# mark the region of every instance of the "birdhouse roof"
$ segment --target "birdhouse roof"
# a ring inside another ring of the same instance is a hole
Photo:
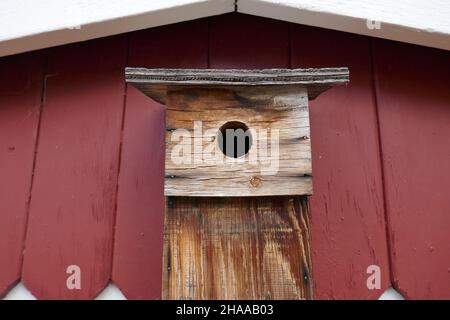
[[[135,68],[126,68],[125,73],[126,81],[157,101],[164,103],[165,99],[167,86],[255,86],[294,85],[307,87],[309,99],[313,99],[333,85],[344,84],[349,81],[349,70],[345,67],[338,68],[319,68],[297,69],[268,69],[254,70],[232,69],[223,70],[217,69],[157,69]]]

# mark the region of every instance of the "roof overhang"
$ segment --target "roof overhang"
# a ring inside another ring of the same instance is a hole
[[[366,35],[450,50],[450,3],[446,0],[400,0],[394,1],[386,0],[235,0],[62,0],[3,0],[0,5],[0,56],[4,56],[53,46],[76,42],[184,21],[196,19],[236,11],[248,14],[330,29]]]
[[[246,70],[238,69],[163,69],[129,68],[125,68],[125,77],[126,81],[153,99],[161,103],[165,104],[168,87],[180,87],[184,86],[193,87],[225,87],[229,88],[233,87],[254,86],[264,87],[273,86],[287,86],[306,87],[308,92],[308,96],[310,100],[314,99],[323,92],[335,85],[347,84],[349,81],[349,69],[345,67],[338,68],[280,69]]]
[[[239,0],[238,11],[244,13],[313,26],[398,41],[443,49],[450,50],[450,1],[446,0],[308,0]]]

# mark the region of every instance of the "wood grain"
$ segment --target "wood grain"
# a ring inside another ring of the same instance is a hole
[[[133,87],[128,85],[124,129],[122,155],[117,204],[117,213],[113,270],[113,280],[128,299],[160,299],[162,290],[162,253],[164,209],[164,137],[164,107],[145,96]],[[161,27],[130,34],[129,51],[129,66],[154,68],[158,67],[177,68],[183,67],[196,68],[203,68],[207,66],[208,25],[204,19],[191,22]]]
[[[312,295],[311,263],[309,210],[307,197],[198,198],[192,197],[168,197],[166,205],[164,247],[163,299],[311,299]]]
[[[324,68],[316,69],[312,68],[304,69],[263,69],[259,70],[251,69],[175,69],[158,68],[156,69],[140,68],[125,68],[125,75],[126,81],[157,101],[165,103],[167,87],[174,86],[258,86],[265,86],[268,91],[271,86],[294,85],[303,86],[308,88],[307,92],[310,100],[314,99],[321,93],[334,85],[348,83],[349,79],[349,72],[348,68],[342,67],[340,68]]]
[[[193,197],[167,197],[174,200],[170,214],[166,214],[164,258],[166,271],[170,264],[170,271],[164,274],[163,297],[173,299],[182,297],[185,292],[185,297],[227,298],[240,297],[252,299],[257,298],[311,298],[313,286],[302,281],[301,267],[297,263],[310,255],[309,247],[305,245],[304,256],[299,244],[309,242],[307,232],[302,232],[302,240],[285,229],[280,219],[276,219],[278,213],[285,217],[289,205],[286,197],[207,198]],[[210,57],[211,66],[221,68],[238,67],[286,67],[288,54],[287,31],[286,25],[282,23],[269,23],[265,20],[251,17],[228,16],[215,18],[211,22],[211,40]],[[285,243],[281,235],[279,239],[289,251],[282,259],[283,254],[276,253],[273,248],[266,247],[266,259],[253,257],[243,261],[242,255],[247,248],[253,248],[257,238],[264,239],[273,239],[270,234],[285,235],[289,234]],[[181,274],[174,269],[174,253],[169,249],[171,245],[189,249],[177,254],[178,262],[185,261],[185,266],[194,261],[197,265],[195,269],[190,268],[191,274],[182,273],[184,277],[195,281],[190,283],[178,282],[179,278],[173,279]],[[275,219],[265,223],[265,230],[273,230],[266,233],[254,228],[260,219],[255,216],[259,204],[261,214]],[[217,268],[221,263],[224,271],[230,281],[223,285]],[[210,231],[204,235],[205,239],[214,238],[214,248],[211,241],[198,243],[202,229]],[[257,273],[257,269],[261,270],[262,263],[270,263],[274,269],[262,269],[262,275]],[[199,278],[191,278],[190,274],[203,275],[200,285],[196,287]],[[226,264],[220,260],[222,256],[235,259]],[[232,277],[234,270],[239,270],[239,281]],[[240,46],[232,41],[239,42],[242,37],[248,42]],[[204,259],[198,250],[205,247],[211,248],[204,252]],[[301,225],[302,231],[307,229],[306,218]],[[183,236],[176,231],[186,227]],[[222,226],[230,231],[221,233]],[[239,234],[233,230],[248,230]],[[306,259],[305,265],[311,266],[310,260]],[[240,32],[233,32],[230,24]],[[312,283],[310,272],[306,278]],[[204,281],[208,281],[214,285],[204,285]],[[222,247],[219,237],[225,240]],[[259,266],[252,267],[253,263],[259,263]],[[258,51],[257,55],[252,54],[253,50]],[[265,280],[259,281],[265,273]],[[211,214],[204,216],[205,210]],[[233,49],[242,47],[243,51]],[[195,219],[201,216],[205,220]],[[295,285],[292,279],[298,279]],[[223,253],[221,247],[228,251]],[[205,208],[201,213],[199,208]],[[250,39],[245,35],[251,35]]]
[[[33,53],[0,59],[0,66],[0,297],[7,293],[9,288],[17,282],[20,278],[27,218],[29,197],[38,127],[45,57],[44,53]]]
[[[129,55],[134,67],[206,68],[209,61],[212,68],[289,68],[289,46],[292,50],[292,67],[319,67],[348,65],[352,73],[352,83],[347,87],[333,88],[311,104],[314,181],[315,196],[311,199],[314,258],[315,297],[346,299],[376,298],[390,283],[383,213],[382,181],[377,138],[376,109],[372,88],[369,43],[367,38],[328,30],[292,25],[290,34],[288,23],[249,16],[233,15],[210,18],[210,39],[205,21],[197,21],[148,30],[132,38]],[[397,263],[402,264],[394,272],[396,281],[406,296],[414,297],[440,295],[447,285],[445,269],[432,269],[446,264],[446,224],[441,222],[445,214],[446,204],[433,187],[435,182],[445,189],[445,163],[438,160],[445,159],[445,125],[446,115],[439,101],[447,101],[427,87],[423,91],[421,81],[411,81],[408,66],[422,64],[421,57],[435,67],[426,70],[419,68],[412,78],[423,79],[432,86],[442,73],[433,70],[447,70],[439,55],[427,54],[427,48],[414,53],[414,57],[397,66],[395,62],[409,56],[413,46],[404,47],[400,46],[393,48],[382,46],[378,52],[386,55],[381,61],[385,62],[380,90],[389,92],[382,98],[388,102],[381,116],[391,120],[381,131],[388,140],[391,134],[396,135],[391,144],[382,148],[393,152],[383,160],[393,169],[387,171],[387,191],[394,193],[389,197],[388,211],[400,214],[393,226],[394,240],[398,238]],[[161,295],[154,283],[161,281],[161,273],[147,272],[162,261],[153,251],[161,242],[158,236],[148,238],[149,232],[162,235],[161,224],[157,217],[161,206],[149,200],[154,181],[145,177],[152,176],[153,164],[140,157],[140,151],[146,148],[150,139],[146,134],[152,132],[151,121],[147,122],[146,103],[129,103],[127,113],[124,138],[134,142],[124,144],[123,164],[124,172],[121,191],[124,195],[119,200],[121,223],[117,225],[119,237],[123,243],[117,264],[121,269],[115,275],[114,280],[129,298],[154,298]],[[382,271],[382,289],[369,291],[365,286],[367,264],[379,263]],[[12,92],[7,99],[18,99],[21,86],[21,73],[10,73],[9,64],[5,71],[5,91]],[[95,81],[86,77],[64,86],[73,101],[79,101],[80,85],[84,82],[101,88],[102,79],[97,79],[94,74]],[[93,114],[99,106],[94,102],[89,112],[74,102],[73,112],[63,117],[77,117],[82,114]],[[419,147],[425,148],[424,158],[416,158],[413,167],[401,165],[414,158],[416,149],[413,145],[417,140]],[[416,201],[410,202],[412,190],[424,192],[426,208]],[[1,200],[3,204],[23,202],[15,191]],[[16,121],[12,118],[13,129],[7,129],[5,137],[10,133],[21,135],[27,132],[28,127],[17,131]],[[3,174],[12,174],[15,182],[24,181],[17,172],[23,173],[27,170],[12,171],[0,169]],[[391,158],[398,148],[412,155],[411,159]],[[402,181],[394,174],[403,170],[416,173]],[[42,202],[52,203],[54,199],[50,191]],[[0,227],[12,231],[13,225],[2,221]],[[98,55],[92,54],[83,64],[92,59],[99,63]],[[15,274],[0,273],[9,279],[18,279]],[[81,57],[68,54],[66,58],[73,62]],[[434,244],[418,248],[415,241]],[[402,92],[401,104],[397,106],[397,91]],[[430,175],[416,176],[419,171],[428,172],[433,167]],[[409,221],[414,221],[414,233],[408,230]],[[70,156],[56,161],[73,163]],[[437,111],[440,117],[436,120],[428,113]],[[14,158],[14,164],[26,168],[18,158]],[[135,242],[142,231],[146,233],[141,242]],[[389,56],[389,50],[398,50],[399,55]],[[53,123],[54,128],[62,127],[63,121]],[[398,138],[402,126],[406,126],[402,138]],[[423,94],[428,101],[416,102]],[[49,207],[45,206],[38,214],[42,216]],[[54,182],[54,176],[50,167],[47,171]],[[9,248],[14,248],[9,242],[0,242]],[[8,182],[4,186],[9,192],[12,185]],[[409,278],[405,275],[417,264]],[[94,120],[87,128],[97,127]],[[425,131],[420,134],[423,119]],[[74,190],[69,183],[66,192]],[[25,106],[21,99],[16,105]],[[414,95],[407,90],[414,87]],[[66,93],[60,91],[59,100]],[[416,123],[409,128],[408,121]],[[55,196],[61,195],[55,187]],[[404,98],[411,93],[411,100]],[[407,112],[412,106],[414,113]],[[2,116],[2,125],[7,118]],[[7,266],[12,261],[7,257]],[[406,87],[398,89],[404,82]],[[29,73],[35,74],[30,66]],[[73,140],[70,134],[66,140]],[[18,155],[18,147],[13,154]],[[289,45],[289,33],[292,39]]]
[[[207,87],[175,88],[169,90],[167,105],[166,124],[166,167],[165,192],[166,196],[236,196],[291,195],[311,194],[311,153],[309,133],[308,100],[305,87],[299,86],[268,87],[212,88]],[[253,133],[253,144],[248,154],[237,159],[227,157],[219,150],[217,135],[221,126],[229,121],[243,121]],[[188,147],[189,152],[186,156],[188,163],[179,163],[175,150],[181,146]],[[185,139],[173,138],[174,132],[181,129],[190,134]],[[200,121],[202,127],[199,132],[193,128],[196,121]],[[212,156],[207,156],[206,151],[209,145],[213,146]],[[203,150],[199,150],[195,145],[197,141]],[[263,155],[265,145],[267,156]]]
[[[234,14],[230,15],[221,16],[210,19],[210,42],[209,55],[210,67],[215,68],[245,68],[249,69],[276,68],[285,68],[289,67],[289,35],[288,24],[283,22],[275,21],[249,16]],[[241,198],[227,199],[231,201],[239,201],[241,207],[234,209],[234,212],[245,212],[250,205],[256,201],[252,196],[245,198]],[[195,203],[210,203],[209,198],[200,198],[192,197]],[[287,283],[291,278],[290,274],[286,273],[286,279],[281,277],[278,281]],[[258,288],[258,282],[252,283],[247,282],[246,286],[252,288]],[[301,254],[298,249],[290,251],[289,255]],[[225,219],[224,221],[218,221],[217,224],[230,225]],[[242,264],[242,257],[239,257],[238,266]],[[217,272],[213,269],[210,270],[217,278]],[[300,272],[298,268],[293,268],[293,272]],[[260,197],[259,200],[264,201],[266,197]],[[164,254],[166,258],[168,254],[166,249]],[[285,266],[279,264],[279,268],[284,268]],[[167,282],[165,281],[164,288],[167,288]],[[238,283],[235,287],[242,288]],[[219,209],[219,203],[215,206]],[[247,281],[251,278],[247,276]],[[251,298],[249,294],[245,296]],[[263,294],[261,298],[266,298]],[[278,228],[274,226],[275,231]],[[304,237],[307,233],[303,233]],[[305,238],[304,242],[308,242]],[[292,241],[295,245],[296,241]],[[247,262],[251,262],[250,258]],[[280,259],[278,262],[284,261]]]

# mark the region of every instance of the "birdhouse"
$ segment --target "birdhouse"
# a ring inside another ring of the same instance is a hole
[[[312,298],[311,259],[310,253],[308,196],[313,193],[312,182],[311,141],[308,102],[334,85],[349,82],[348,68],[240,70],[190,70],[126,68],[126,80],[145,94],[166,106],[165,193],[166,197],[165,228],[164,297],[172,299],[279,299]]]

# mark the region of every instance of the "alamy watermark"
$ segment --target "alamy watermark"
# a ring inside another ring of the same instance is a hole
[[[380,30],[381,28],[381,21],[377,20],[369,19],[366,20],[366,25],[369,30]]]
[[[381,268],[377,265],[369,265],[367,268],[366,273],[370,275],[367,279],[366,284],[368,289],[370,290],[381,289]]]
[[[265,128],[255,129],[247,129],[244,124],[236,121],[225,124],[220,130],[214,129],[209,129],[203,130],[203,121],[193,121],[193,130],[181,129],[172,130],[170,137],[170,142],[172,147],[168,154],[169,158],[173,165],[177,166],[202,165],[229,165],[239,163],[246,163],[257,166],[260,171],[261,175],[274,175],[278,173],[280,156],[279,147],[280,134],[278,129]]]
[[[69,265],[66,269],[66,273],[70,275],[66,278],[66,285],[67,289],[72,290],[81,290],[81,268],[77,265]]]

